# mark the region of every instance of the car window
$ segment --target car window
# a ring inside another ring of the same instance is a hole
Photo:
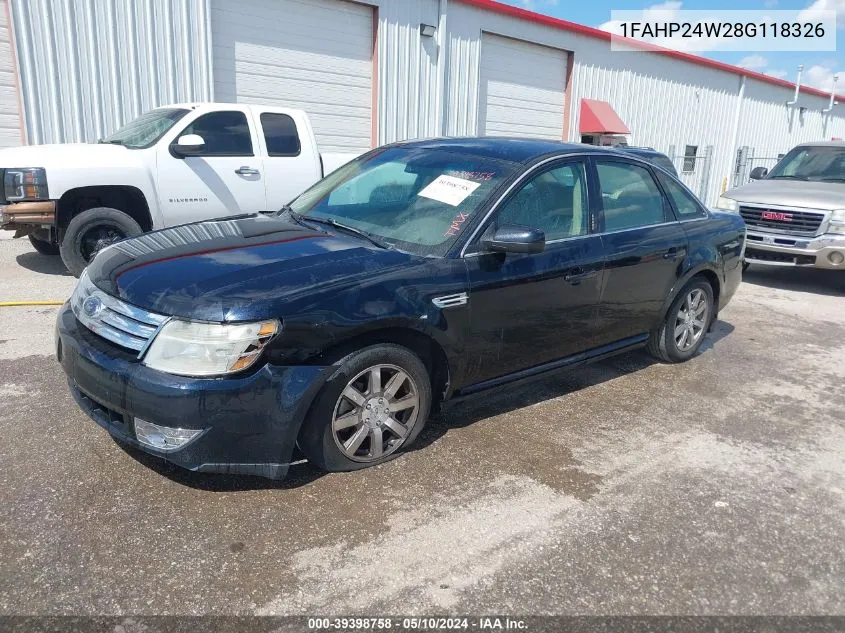
[[[299,156],[301,149],[301,145],[295,122],[289,115],[278,113],[263,113],[259,116],[269,157]]]
[[[666,192],[673,203],[679,219],[682,220],[703,217],[707,217],[707,213],[699,203],[692,195],[676,182],[658,173],[658,177]]]
[[[253,151],[248,122],[245,113],[238,111],[220,111],[206,114],[201,116],[193,122],[183,131],[181,135],[196,134],[202,137],[205,143],[204,149],[200,156],[253,156]]]
[[[330,219],[369,233],[405,251],[428,256],[444,256],[473,223],[493,192],[522,168],[520,164],[462,152],[453,152],[449,148],[413,147],[389,147],[371,152],[342,166],[299,196],[290,205],[290,211],[301,215],[304,221]]]
[[[405,163],[397,161],[383,163],[347,181],[330,193],[328,202],[330,206],[336,207],[369,203],[378,204],[386,204],[407,202],[414,193],[414,187],[420,174],[405,171]]]
[[[665,201],[649,171],[642,166],[621,162],[597,162],[597,170],[603,210],[604,210],[604,231],[615,231],[662,223],[666,221],[666,212]]]
[[[583,235],[588,232],[588,211],[585,169],[583,163],[577,162],[557,167],[544,172],[533,178],[505,203],[497,218],[497,225],[520,225],[543,230],[547,240],[559,239]]]

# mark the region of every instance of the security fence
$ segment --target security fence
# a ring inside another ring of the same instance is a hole
[[[689,189],[696,193],[702,200],[706,200],[709,188],[713,154],[713,146],[685,145],[681,153],[673,144],[668,150],[667,155],[676,167],[679,177]]]

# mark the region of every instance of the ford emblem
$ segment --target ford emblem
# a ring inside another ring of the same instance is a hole
[[[95,296],[90,296],[83,301],[82,308],[83,312],[90,318],[95,318],[102,310],[104,306],[101,300]]]

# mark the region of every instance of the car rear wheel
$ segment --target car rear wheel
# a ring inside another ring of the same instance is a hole
[[[54,256],[59,255],[59,248],[58,244],[39,239],[29,234],[29,241],[38,253],[49,256]]]
[[[699,278],[693,280],[684,287],[673,302],[659,328],[650,334],[647,351],[663,362],[682,362],[694,356],[702,345],[714,315],[713,289],[706,280]]]
[[[382,463],[394,457],[414,441],[424,426],[431,407],[431,389],[429,375],[422,361],[408,349],[394,344],[379,344],[355,352],[339,360],[334,371],[317,398],[299,436],[300,447],[308,459],[318,467],[327,471],[351,471]]]
[[[86,210],[72,218],[65,231],[60,246],[61,257],[67,268],[74,276],[79,277],[87,265],[100,250],[125,238],[139,235],[143,232],[139,224],[127,214],[117,209],[105,207],[99,207]]]

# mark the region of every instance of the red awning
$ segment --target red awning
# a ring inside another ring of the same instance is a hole
[[[630,134],[630,130],[619,117],[608,102],[582,98],[580,110],[580,134]]]

